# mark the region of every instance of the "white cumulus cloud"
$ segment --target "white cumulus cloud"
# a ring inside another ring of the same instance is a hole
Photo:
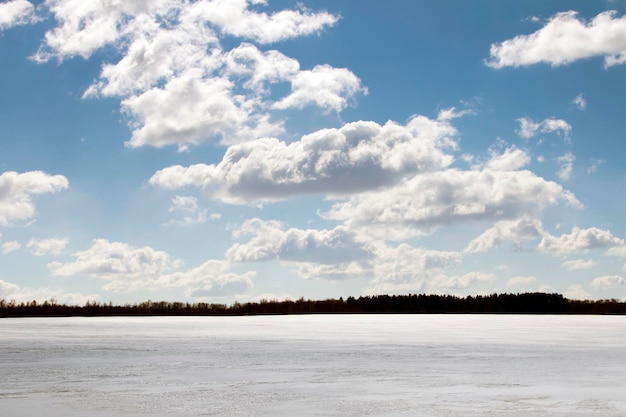
[[[491,159],[485,164],[485,168],[496,171],[513,171],[522,168],[530,163],[531,159],[527,152],[514,146],[505,149],[503,153],[492,152]]]
[[[595,249],[604,249],[618,247],[624,245],[624,240],[615,236],[609,231],[596,228],[595,227],[584,229],[577,227],[573,227],[572,232],[568,234],[564,234],[558,237],[545,233],[538,247],[539,251],[559,254],[563,254],[584,252]]]
[[[527,286],[533,284],[537,281],[536,277],[532,276],[517,276],[508,280],[506,284],[508,287]]]
[[[611,256],[626,257],[626,246],[622,245],[620,246],[612,247],[608,250],[606,254]]]
[[[225,57],[226,66],[225,70],[227,74],[238,77],[244,78],[243,86],[253,91],[262,96],[269,93],[269,87],[274,83],[289,81],[294,82],[300,75],[300,65],[297,60],[289,57],[276,50],[264,51],[259,50],[255,45],[245,42],[229,51]]]
[[[385,239],[404,239],[431,233],[436,227],[469,221],[482,220],[498,221],[518,218],[523,215],[531,213],[538,213],[546,207],[564,202],[576,207],[582,206],[573,195],[558,184],[539,177],[529,171],[463,171],[455,169],[448,170],[416,176],[406,180],[394,187],[377,192],[364,193],[351,197],[346,201],[335,204],[329,211],[322,214],[326,218],[343,221],[352,230],[360,230],[372,236]]]
[[[520,246],[523,240],[531,240],[540,237],[543,233],[543,229],[540,221],[528,216],[524,216],[513,220],[504,220],[496,223],[490,228],[474,239],[467,246],[466,251],[471,252],[481,252],[501,245],[506,242],[512,242],[516,244],[516,248]]]
[[[395,247],[357,235],[341,226],[328,230],[287,228],[282,222],[252,219],[245,222],[234,234],[235,238],[250,237],[246,243],[236,243],[226,252],[226,259],[232,262],[249,262],[277,260],[284,266],[294,271],[303,279],[319,279],[334,280],[354,278],[364,278],[371,279],[373,284],[406,282],[423,282],[425,286],[432,278],[443,274],[450,265],[459,263],[462,257],[461,253],[432,250],[413,246],[403,243]]]
[[[31,252],[34,256],[57,255],[62,254],[68,243],[68,239],[60,239],[56,238],[48,239],[34,239],[30,239],[26,246]]]
[[[564,120],[560,119],[552,118],[545,119],[540,122],[536,122],[527,117],[517,119],[520,125],[519,129],[517,132],[519,136],[525,139],[529,139],[535,136],[539,133],[556,133],[563,136],[566,141],[569,141],[572,128],[570,124]]]
[[[390,122],[382,126],[374,122],[359,121],[347,124],[338,129],[324,129],[305,136],[298,141],[288,144],[275,139],[262,139],[229,147],[220,163],[215,165],[198,164],[187,167],[171,166],[157,172],[149,179],[150,183],[168,189],[177,189],[187,186],[201,187],[208,196],[230,203],[240,204],[258,201],[272,201],[305,194],[345,195],[395,184],[403,178],[416,173],[439,170],[451,164],[454,158],[444,150],[457,147],[453,140],[456,130],[447,123],[432,120],[422,116],[415,116],[405,126]]]
[[[13,252],[20,249],[22,245],[18,242],[16,241],[7,241],[2,244],[1,247],[3,255]]]
[[[251,279],[256,275],[255,271],[238,274],[230,271],[230,263],[219,260],[208,260],[199,266],[185,271],[178,271],[153,277],[141,277],[131,280],[118,277],[105,285],[104,289],[116,292],[141,289],[156,290],[166,288],[178,288],[183,289],[186,296],[201,299],[240,295],[248,293],[254,286]]]
[[[242,262],[276,260],[302,262],[310,262],[324,264],[344,263],[356,260],[371,258],[373,251],[363,243],[358,241],[355,235],[341,226],[331,230],[326,230],[286,228],[281,222],[263,220],[256,218],[248,220],[236,231],[235,236],[239,237],[251,235],[251,239],[245,243],[236,243],[226,252],[226,259],[236,262]]]
[[[607,275],[605,276],[596,277],[591,283],[591,286],[596,289],[605,289],[620,285],[624,285],[625,281],[623,277],[616,275]]]
[[[0,279],[0,298],[5,299],[6,299],[12,294],[18,291],[20,287],[16,284],[11,283]]]
[[[232,82],[225,78],[205,78],[201,70],[192,69],[169,81],[161,88],[153,88],[140,95],[130,97],[122,101],[122,108],[132,119],[133,132],[131,138],[126,144],[132,148],[147,145],[158,147],[169,145],[177,145],[182,149],[189,145],[199,144],[208,140],[218,138],[227,143],[234,143],[277,134],[282,132],[282,126],[269,122],[267,115],[253,113],[254,102],[249,99],[234,96],[232,92],[233,86]]]
[[[211,1],[199,1],[194,11],[198,18],[214,24],[225,34],[251,39],[263,44],[277,42],[296,37],[318,33],[325,28],[333,25],[339,20],[338,16],[325,12],[314,12],[303,7],[298,10],[284,10],[270,14],[250,10],[248,5],[265,4],[264,0],[213,0]]]
[[[55,193],[64,189],[68,188],[68,181],[63,175],[52,175],[39,171],[34,171],[19,173],[11,171],[0,173],[0,226],[8,226],[15,222],[31,220],[35,217],[36,211],[32,196],[49,193]]]
[[[401,286],[409,284],[415,289],[433,285],[434,280],[446,275],[446,271],[449,267],[460,263],[463,257],[459,252],[432,250],[421,247],[415,247],[402,243],[395,247],[383,245],[377,245],[377,257],[373,262],[373,286]]]
[[[395,246],[388,246],[380,242],[368,241],[368,248],[372,250],[372,257],[346,262],[331,264],[322,264],[302,262],[290,265],[303,279],[328,279],[333,280],[355,278],[370,278],[370,288],[379,288],[383,286],[396,289],[394,291],[407,286],[414,292],[429,285],[435,278],[446,275],[446,271],[450,266],[461,262],[462,256],[459,252],[433,250],[420,247],[413,247],[405,243]]]
[[[575,259],[577,260],[566,261],[561,264],[562,267],[569,270],[582,270],[589,269],[596,265],[595,261],[591,260]]]
[[[148,2],[141,0],[129,0],[121,2],[83,2],[79,0],[49,0],[45,4],[59,24],[46,33],[44,43],[35,58],[42,60],[53,58],[59,59],[76,56],[88,57],[101,47],[134,35],[133,31],[141,24],[152,23],[145,20],[170,22],[178,20],[183,24],[196,24],[199,29],[208,23],[221,33],[254,40],[264,44],[317,33],[325,28],[333,25],[338,21],[338,17],[326,12],[313,12],[305,9],[297,10],[284,10],[271,14],[250,10],[249,5],[260,2],[248,0],[201,0],[190,4],[182,0],[156,0]]]
[[[293,10],[283,10],[268,14],[260,10],[266,3],[253,0],[200,0],[193,2],[174,0],[98,2],[84,2],[80,0],[49,0],[41,6],[48,9],[56,24],[47,31],[40,47],[33,59],[39,63],[55,59],[60,61],[78,56],[87,59],[104,47],[115,46],[122,55],[118,62],[104,63],[99,77],[84,93],[84,97],[117,97],[132,129],[132,136],[126,143],[129,147],[177,145],[180,150],[211,140],[229,144],[282,134],[283,120],[274,120],[271,109],[299,108],[311,104],[326,110],[342,111],[357,93],[367,93],[358,78],[347,69],[321,65],[308,69],[301,69],[298,61],[275,50],[262,51],[253,43],[266,44],[318,33],[336,23],[339,17],[324,11],[314,12],[303,7]],[[291,83],[292,92],[284,97],[273,97],[271,85],[282,82]],[[222,43],[222,38],[234,36],[242,41],[229,50]]]
[[[626,17],[618,15],[616,11],[606,11],[599,14],[588,22],[579,18],[577,12],[572,11],[558,13],[551,17],[544,27],[529,35],[520,35],[500,43],[493,43],[490,48],[490,58],[485,62],[489,66],[497,69],[509,66],[517,67],[543,63],[547,63],[553,66],[558,66],[568,64],[577,60],[598,56],[604,56],[604,66],[609,67],[624,63],[626,59]]]
[[[177,267],[180,263],[176,260],[172,260],[166,252],[155,250],[149,247],[136,248],[122,242],[110,242],[105,239],[94,239],[90,248],[74,253],[75,260],[67,263],[52,262],[47,265],[55,276],[86,275],[104,279],[113,279],[121,277],[134,278],[159,276],[167,271]]]
[[[292,270],[300,277],[307,280],[317,280],[321,279],[328,280],[338,280],[353,279],[370,278],[373,273],[370,263],[365,261],[352,261],[333,264],[322,264],[311,262],[283,262],[283,265]]]
[[[252,271],[241,274],[234,273],[229,271],[230,264],[217,260],[209,260],[200,266],[184,272],[178,272],[164,277],[159,281],[167,286],[184,286],[186,295],[197,298],[220,297],[247,294],[254,286],[252,279],[257,273]]]
[[[280,109],[286,109],[292,107],[301,109],[310,104],[314,104],[323,109],[333,110],[339,112],[345,108],[348,104],[348,99],[360,92],[366,93],[368,91],[362,87],[359,79],[350,71],[344,68],[334,68],[328,65],[319,65],[314,67],[311,71],[302,71],[293,78],[292,83],[292,90],[290,94],[274,104],[273,108]]]
[[[84,275],[107,280],[102,289],[113,292],[143,290],[154,290],[166,288],[182,288],[187,296],[197,298],[207,298],[243,294],[253,287],[252,278],[256,272],[248,272],[241,274],[230,272],[230,262],[215,260],[209,260],[197,267],[184,271],[177,271],[183,262],[173,258],[166,252],[156,250],[148,246],[138,248],[122,242],[110,242],[105,239],[95,239],[88,249],[74,253],[75,261],[64,263],[52,262],[47,265],[54,276],[65,276]]]
[[[34,6],[29,1],[23,0],[12,0],[4,3],[0,3],[0,30],[8,29],[14,26],[19,25],[27,24],[37,20]]]

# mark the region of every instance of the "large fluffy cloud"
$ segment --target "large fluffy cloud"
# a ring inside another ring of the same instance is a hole
[[[35,206],[33,200],[33,196],[49,193],[55,193],[68,187],[68,181],[63,175],[52,175],[39,171],[34,171],[19,173],[11,171],[0,173],[0,226],[6,226],[18,221],[30,220],[35,216],[36,212]]]
[[[270,15],[261,12],[250,10],[249,5],[265,5],[267,0],[213,0],[211,1],[201,1],[196,5],[195,12],[199,18],[210,22],[218,27],[222,32],[230,35],[252,39],[260,43],[271,43],[281,41],[300,36],[317,33],[324,28],[335,24],[339,17],[326,12],[313,12],[303,7],[298,10],[283,10]]]
[[[31,3],[25,0],[12,0],[4,3],[0,3],[0,30],[7,29],[13,26],[18,25],[27,24],[35,20],[34,7]]]
[[[121,39],[133,22],[132,17],[143,14],[152,14],[158,16],[166,16],[171,9],[172,1],[168,0],[160,0],[149,2],[138,0],[111,2],[83,2],[79,0],[49,0],[44,3],[56,20],[58,25],[48,31],[40,48],[33,58],[38,61],[44,62],[53,58],[60,60],[77,56],[87,58],[100,48],[106,45],[111,44]]]
[[[48,31],[34,59],[42,63],[55,58],[59,60],[80,56],[86,59],[105,46],[114,45],[122,55],[117,63],[104,63],[99,79],[85,91],[84,97],[112,96],[121,98],[121,106],[133,130],[131,138],[126,144],[131,147],[176,145],[181,149],[213,139],[229,144],[282,134],[282,120],[274,120],[272,112],[312,104],[326,110],[342,111],[355,95],[366,92],[358,78],[348,70],[319,65],[310,70],[301,70],[298,62],[275,50],[263,51],[250,42],[265,44],[317,33],[336,22],[339,17],[323,11],[315,12],[301,7],[297,10],[284,10],[269,14],[258,9],[266,2],[254,0],[201,0],[193,2],[174,0],[107,2],[83,2],[79,0],[50,0],[44,3],[58,24]],[[291,83],[292,92],[284,97],[272,97],[270,85],[282,82]],[[227,51],[219,40],[225,35],[244,39],[239,45]]]
[[[545,180],[529,171],[492,171],[487,169],[478,171],[465,171],[453,169],[416,176],[406,180],[394,187],[382,191],[359,194],[344,202],[337,203],[324,216],[331,219],[344,221],[351,230],[360,230],[372,236],[387,239],[402,239],[427,234],[437,227],[461,222],[477,220],[488,220],[492,221],[515,219],[525,214],[538,213],[547,206],[553,205],[563,201],[575,206],[580,206],[578,200],[568,191],[563,189],[559,184]]]
[[[221,32],[239,37],[251,39],[264,43],[274,42],[318,32],[324,28],[332,25],[338,20],[337,16],[324,12],[316,13],[306,10],[285,10],[270,15],[249,9],[251,4],[265,3],[254,0],[202,0],[190,4],[182,0],[158,0],[147,2],[140,0],[134,0],[107,2],[83,2],[79,0],[47,0],[45,4],[58,22],[57,26],[46,33],[45,40],[36,58],[43,61],[52,58],[62,59],[79,55],[86,58],[102,47],[133,35],[138,26],[156,21],[166,22],[199,23],[198,30],[209,23]]]
[[[192,24],[183,24],[165,29],[156,21],[147,17],[137,20],[129,33],[130,39],[125,53],[117,63],[107,63],[102,66],[100,78],[86,90],[85,96],[131,96],[148,90],[156,84],[169,79],[192,68],[203,68],[207,71],[213,70],[221,65],[219,41],[215,33],[207,27],[198,27]],[[184,13],[180,18],[183,23],[186,19]]]
[[[316,193],[331,195],[349,194],[395,184],[403,178],[416,173],[440,170],[451,164],[453,157],[443,151],[448,148],[455,148],[456,144],[452,139],[457,131],[446,122],[415,116],[404,126],[391,122],[381,126],[374,122],[361,121],[347,124],[339,129],[324,129],[305,136],[301,140],[289,144],[273,139],[263,139],[229,147],[220,163],[215,165],[198,164],[187,167],[173,166],[160,170],[151,177],[150,183],[168,189],[175,189],[191,185],[203,188],[209,196],[231,203],[245,203],[253,201],[269,201],[287,198],[294,195]]]
[[[253,111],[254,103],[248,99],[234,96],[232,90],[234,86],[232,82],[222,77],[204,78],[201,70],[192,69],[169,81],[161,88],[153,88],[140,95],[130,97],[122,101],[122,109],[133,118],[133,134],[127,145],[133,147],[148,145],[159,147],[167,145],[178,145],[183,148],[191,144],[198,144],[213,138],[219,138],[225,142],[232,143],[278,134],[282,131],[280,124],[271,123],[266,114],[257,114]]]
[[[500,43],[491,44],[490,57],[486,65],[495,68],[526,66],[543,62],[555,66],[567,64],[577,60],[597,56],[603,56],[605,68],[626,62],[626,16],[618,17],[616,11],[607,11],[599,14],[589,22],[579,19],[576,12],[570,11],[556,14],[539,30],[529,35],[520,35]]]

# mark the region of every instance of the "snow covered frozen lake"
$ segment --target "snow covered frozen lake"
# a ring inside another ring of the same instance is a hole
[[[305,315],[291,316],[221,317],[96,317],[0,319],[0,413],[3,417],[166,416],[497,416],[626,416],[626,316],[428,315]]]

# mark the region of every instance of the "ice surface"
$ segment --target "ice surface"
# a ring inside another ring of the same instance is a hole
[[[596,416],[626,416],[626,316],[420,315],[303,315],[299,316],[54,318],[0,319],[0,413],[1,417],[146,416]]]

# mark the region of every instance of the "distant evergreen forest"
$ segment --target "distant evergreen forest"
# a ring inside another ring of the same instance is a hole
[[[519,293],[515,294],[497,294],[462,297],[447,295],[429,295],[423,294],[367,296],[320,300],[307,300],[303,298],[293,301],[262,300],[258,302],[241,303],[237,302],[231,305],[208,303],[193,303],[158,301],[147,301],[135,304],[115,305],[111,303],[89,302],[83,305],[71,305],[59,304],[53,300],[41,303],[8,301],[0,298],[0,317],[73,316],[117,316],[150,315],[160,316],[227,315],[313,314],[438,314],[442,313],[473,314],[487,313],[496,314],[626,314],[626,303],[615,299],[607,300],[570,300],[559,294],[533,293]]]

